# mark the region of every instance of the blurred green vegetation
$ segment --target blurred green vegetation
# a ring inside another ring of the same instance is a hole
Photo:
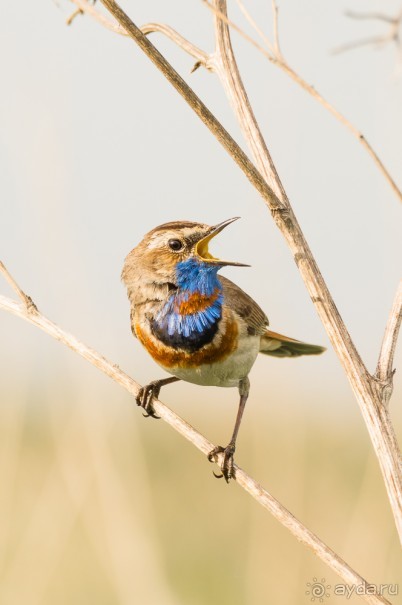
[[[7,605],[69,605],[73,603],[164,605],[173,603],[251,605],[308,603],[307,582],[324,579],[332,587],[341,581],[233,482],[229,485],[212,477],[212,467],[203,456],[161,421],[145,420],[130,399],[117,390],[113,401],[88,388],[77,397],[55,384],[43,391],[5,397],[0,408],[0,603]],[[290,419],[251,405],[239,438],[237,461],[371,583],[401,583],[401,554],[377,464],[363,434],[351,423],[329,426],[307,413]],[[200,400],[200,388],[187,386],[188,397],[199,397],[192,404],[207,417],[215,437],[224,443],[231,430],[236,405],[218,410]],[[329,603],[359,602],[356,596],[348,599],[330,594]],[[389,598],[395,604],[400,597]]]

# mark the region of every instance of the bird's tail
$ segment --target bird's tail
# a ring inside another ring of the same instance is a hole
[[[325,351],[325,348],[317,345],[308,344],[282,335],[269,330],[267,330],[261,337],[260,352],[264,354],[279,357],[295,357],[305,355],[316,355]]]

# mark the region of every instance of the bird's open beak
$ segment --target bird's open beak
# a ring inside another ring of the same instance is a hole
[[[245,264],[236,262],[226,261],[218,259],[211,255],[208,249],[208,245],[211,239],[221,232],[226,226],[239,219],[241,217],[235,217],[222,222],[211,228],[204,237],[197,242],[195,249],[197,255],[203,260],[208,262],[212,264],[216,264],[222,266],[232,266],[249,267],[250,265]]]

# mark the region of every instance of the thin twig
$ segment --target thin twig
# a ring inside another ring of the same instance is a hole
[[[384,21],[388,23],[394,23],[397,18],[381,13],[372,12],[368,13],[359,13],[352,11],[345,11],[345,15],[351,18],[358,20],[379,20]]]
[[[159,23],[149,23],[140,27],[142,32],[147,35],[154,32],[162,33],[186,52],[196,59],[198,63],[208,69],[211,69],[209,62],[210,55],[192,43],[190,42],[175,30],[167,25]]]
[[[37,308],[30,297],[21,289],[13,277],[9,272],[2,261],[0,261],[0,273],[2,273],[6,280],[15,292],[24,305],[28,313],[37,312]]]
[[[278,176],[247,97],[238,69],[231,45],[229,27],[221,15],[226,16],[226,0],[214,0],[215,28],[217,44],[216,59],[220,76],[240,125],[260,171],[277,194],[286,209],[286,219],[283,213],[273,213],[276,223],[286,239],[319,315],[350,382],[365,421],[380,465],[399,536],[402,543],[402,468],[400,451],[393,427],[382,396],[375,379],[370,375],[354,345],[321,274],[290,205],[289,201]]]
[[[239,467],[235,465],[235,479],[237,483],[265,508],[301,542],[307,546],[324,562],[347,583],[357,587],[363,587],[368,586],[368,582],[356,572],[331,549],[299,521],[277,500],[266,490]],[[48,319],[41,313],[30,314],[25,305],[0,295],[0,308],[13,314],[33,324],[80,355],[135,397],[139,393],[140,385],[117,366]],[[213,444],[159,400],[154,400],[153,406],[157,415],[206,455],[214,448]],[[380,595],[367,594],[364,590],[364,597],[367,602],[373,605],[390,605],[389,601]],[[218,457],[218,463],[222,464],[222,453]]]
[[[387,405],[392,394],[393,384],[393,376],[395,371],[393,368],[393,362],[398,336],[402,318],[402,279],[398,287],[390,313],[384,335],[375,376],[385,392],[383,396],[385,405]]]
[[[253,112],[244,86],[240,85],[240,76],[231,47],[228,26],[221,17],[222,12],[215,3],[214,10],[216,36],[215,70],[220,79],[235,112],[245,139],[251,150],[258,168],[265,179],[270,185],[284,206],[289,206],[286,194]],[[230,52],[225,52],[226,46],[230,47]]]
[[[78,15],[82,15],[83,13],[83,11],[82,10],[78,8],[69,16],[66,22],[67,25],[72,25],[72,24]]]
[[[402,200],[402,192],[373,148],[362,133],[340,112],[319,93],[314,86],[310,84],[299,75],[289,64],[284,58],[281,52],[278,56],[267,50],[246,33],[230,19],[207,0],[201,1],[224,22],[234,30],[261,53],[273,64],[281,69],[292,79],[317,101],[351,132],[353,136],[357,139],[371,157],[376,165],[401,202]]]
[[[353,343],[309,248],[284,191],[268,153],[264,155],[265,143],[259,132],[258,125],[253,124],[252,113],[247,115],[252,130],[247,138],[257,154],[259,166],[264,166],[264,179],[237,144],[187,84],[124,12],[114,0],[100,0],[103,4],[180,94],[233,158],[250,181],[256,188],[269,208],[293,255],[311,298],[314,303],[335,350],[338,355],[353,389],[371,438],[380,465],[399,536],[402,543],[402,468],[399,447],[392,424],[377,388],[374,378],[370,376]],[[215,13],[218,22],[226,24],[228,20],[220,17],[223,13],[219,8]],[[243,85],[242,94],[246,96]]]
[[[333,106],[311,85],[295,72],[283,57],[280,47],[278,28],[278,10],[275,0],[273,0],[275,51],[267,38],[255,22],[241,0],[237,0],[238,4],[246,18],[267,46],[269,50],[265,48],[224,15],[219,15],[227,24],[268,59],[272,63],[280,68],[309,94],[314,98],[350,131],[353,135],[367,151],[399,199],[402,201],[402,192],[370,144],[361,132]],[[212,70],[208,54],[191,43],[169,26],[157,23],[153,23],[140,27],[143,33],[159,32],[164,34],[185,51],[198,60],[192,71],[203,65],[209,70]],[[108,29],[121,35],[128,35],[124,28],[106,18],[87,0],[70,0],[83,12]],[[212,11],[216,10],[208,0],[202,0]]]
[[[231,20],[225,15],[216,9],[212,3],[208,0],[201,0],[206,7],[208,8],[235,31],[244,39],[248,42],[253,46],[266,57],[269,61],[274,62],[276,61],[275,56],[258,43],[255,39],[250,36],[235,23]],[[253,17],[249,16],[249,21],[252,22],[252,18]],[[243,4],[243,10],[246,10]]]
[[[378,46],[383,46],[393,41],[397,46],[401,45],[399,29],[400,30],[402,20],[402,10],[394,17],[381,13],[356,13],[348,10],[345,14],[351,18],[361,20],[373,20],[382,21],[390,25],[388,32],[380,36],[372,36],[372,37],[347,43],[337,47],[333,50],[333,54],[339,54],[343,52],[369,45]]]
[[[380,47],[388,43],[391,39],[387,36],[375,36],[371,37],[365,38],[342,44],[333,48],[331,52],[333,55],[337,55],[353,50],[367,46],[376,46]]]
[[[86,14],[92,18],[105,28],[118,34],[127,36],[128,35],[122,27],[118,24],[108,19],[101,13],[96,9],[94,5],[89,2],[89,0],[69,0],[78,7],[82,14]],[[69,24],[70,17],[67,21],[68,25]]]
[[[209,64],[209,55],[204,51],[189,41],[170,26],[160,23],[149,23],[144,25],[140,28],[143,33],[147,35],[156,32],[161,33],[167,37],[185,51],[197,60],[198,66],[203,66],[207,69],[210,69]],[[78,7],[78,8],[68,20],[66,24],[70,24],[77,14],[86,14],[91,17],[101,25],[105,27],[109,30],[120,35],[128,36],[127,32],[119,24],[108,19],[87,0],[69,0]]]
[[[245,153],[212,113],[159,51],[113,0],[101,0],[102,4],[111,12],[142,50],[175,88],[228,152],[263,198],[269,201],[270,206],[277,211],[281,211],[282,205],[277,195],[258,171]]]
[[[274,36],[276,56],[282,59],[283,59],[283,57],[280,46],[279,31],[279,9],[276,0],[272,0],[272,9],[274,20]]]
[[[256,32],[272,54],[273,56],[275,53],[275,49],[268,38],[261,29],[246,8],[242,0],[236,0],[239,7],[245,18]]]
[[[372,158],[376,165],[398,197],[402,202],[402,193],[375,151],[361,132],[321,95],[317,92],[315,88],[298,75],[285,60],[280,49],[278,29],[278,11],[275,0],[273,0],[274,10],[274,24],[275,52],[270,43],[253,19],[241,0],[236,0],[243,13],[263,40],[270,50],[267,50],[224,15],[218,15],[271,62],[280,68],[323,106],[350,131],[366,150]],[[202,65],[211,70],[208,54],[191,43],[172,28],[164,24],[154,23],[140,27],[144,34],[158,31],[164,34],[184,50],[197,59],[193,71]],[[86,0],[69,0],[79,7],[80,11],[89,15],[106,28],[118,34],[128,36],[127,32],[120,26],[107,19]],[[211,10],[215,10],[208,0],[202,0]],[[149,25],[153,27],[148,30]]]

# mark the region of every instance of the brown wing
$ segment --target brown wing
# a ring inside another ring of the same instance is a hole
[[[278,357],[295,357],[305,355],[314,355],[319,354],[325,351],[325,348],[317,345],[313,345],[302,342],[268,330],[261,336],[260,353]]]
[[[249,335],[261,335],[265,333],[269,322],[265,314],[255,301],[238,286],[225,277],[219,276],[219,280],[221,281],[223,288],[224,302],[242,318],[246,322],[248,329]]]

